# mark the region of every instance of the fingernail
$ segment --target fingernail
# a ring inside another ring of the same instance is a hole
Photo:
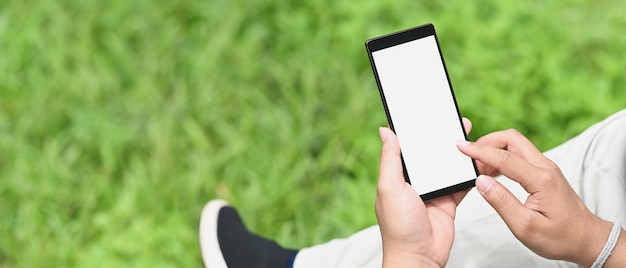
[[[484,175],[480,175],[480,176],[476,178],[476,187],[480,193],[481,192],[483,194],[489,191],[492,187],[495,182],[493,178]]]
[[[469,141],[465,140],[458,140],[456,141],[457,145],[458,145],[462,147],[465,147],[469,145],[470,143]]]
[[[379,127],[379,133],[381,140],[382,141],[384,142],[387,138],[387,134],[388,136],[386,129],[383,127]]]

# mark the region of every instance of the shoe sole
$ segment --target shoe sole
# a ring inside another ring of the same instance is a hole
[[[226,201],[218,199],[217,200],[213,200],[206,204],[202,211],[200,222],[199,230],[201,254],[205,267],[210,268],[226,268],[228,267],[225,261],[219,245],[217,230],[217,225],[219,213],[222,208],[230,205]]]

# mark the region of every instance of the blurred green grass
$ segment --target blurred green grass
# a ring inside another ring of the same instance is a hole
[[[435,24],[462,113],[474,121],[473,139],[491,131],[515,126],[545,151],[624,107],[626,7],[617,1],[520,2],[490,1],[392,1],[362,2],[314,0],[292,1],[192,1],[11,1],[0,2],[0,235],[0,267],[22,267],[201,266],[196,229],[202,205],[212,198],[225,198],[237,206],[251,229],[291,247],[301,247],[343,236],[375,223],[373,209],[379,149],[377,126],[387,124],[363,45],[365,39],[429,22]]]

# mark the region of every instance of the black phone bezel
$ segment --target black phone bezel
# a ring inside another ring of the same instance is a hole
[[[384,108],[390,129],[395,132],[392,118],[391,118],[385,97],[372,54],[373,52],[391,47],[430,36],[434,36],[439,54],[446,76],[458,117],[459,125],[463,131],[465,139],[467,140],[467,135],[463,129],[462,119],[456,98],[446,65],[443,56],[437,35],[433,24],[429,23],[370,39],[365,42],[365,45],[380,95]],[[430,192],[420,194],[420,197],[425,201],[464,190],[475,186],[475,178],[454,185]],[[411,184],[411,180],[408,173],[404,159],[401,154],[402,167],[406,182]],[[475,161],[471,159],[477,178],[479,174]]]

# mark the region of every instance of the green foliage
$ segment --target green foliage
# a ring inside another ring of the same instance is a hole
[[[511,126],[526,134],[542,151],[556,145],[625,106],[624,84],[626,8],[611,1],[537,2],[475,1],[379,1],[359,2],[314,0],[292,1],[191,1],[6,1],[0,3],[0,238],[0,267],[35,267],[200,266],[197,236],[198,217],[206,200],[223,197],[238,207],[251,229],[291,247],[301,247],[347,235],[376,222],[373,209],[379,150],[377,127],[387,124],[363,45],[365,39],[429,22],[435,24],[462,113],[474,121],[474,137]]]

